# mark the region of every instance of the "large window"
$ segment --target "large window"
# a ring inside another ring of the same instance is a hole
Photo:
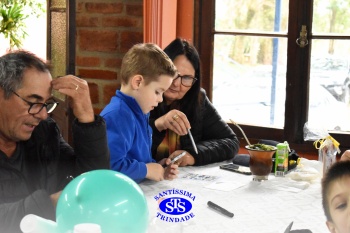
[[[203,80],[202,85],[207,91],[214,105],[225,120],[231,119],[243,126],[248,137],[280,140],[287,140],[291,143],[310,145],[304,142],[303,127],[307,121],[308,126],[314,129],[326,130],[345,147],[350,147],[350,79],[349,73],[350,43],[350,30],[343,21],[350,18],[350,14],[347,10],[350,6],[350,0],[339,1],[334,0],[229,0],[203,0],[197,2],[199,10],[198,21],[199,29],[195,41],[201,55],[203,67]],[[240,133],[235,129],[236,134]]]

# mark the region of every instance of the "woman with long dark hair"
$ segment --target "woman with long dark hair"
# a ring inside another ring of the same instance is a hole
[[[150,124],[153,130],[152,155],[157,162],[164,158],[172,158],[181,152],[186,151],[186,155],[177,161],[179,166],[198,165],[203,165],[223,161],[233,158],[237,153],[239,149],[239,142],[237,137],[230,127],[222,119],[206,95],[205,90],[200,87],[201,74],[200,73],[200,59],[196,48],[183,39],[177,38],[168,45],[164,50],[174,63],[178,71],[178,76],[173,81],[169,89],[164,92],[163,101],[155,109],[151,111],[150,120]],[[190,136],[192,132],[194,144]]]

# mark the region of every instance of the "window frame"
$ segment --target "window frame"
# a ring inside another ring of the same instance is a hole
[[[285,123],[283,129],[268,127],[262,127],[251,125],[240,125],[251,140],[267,139],[279,141],[287,140],[292,147],[302,152],[317,152],[311,141],[304,141],[303,136],[303,127],[305,122],[307,122],[310,72],[310,62],[312,39],[323,39],[327,38],[346,39],[350,39],[350,36],[340,36],[314,35],[308,34],[309,45],[303,48],[299,48],[295,41],[299,36],[302,25],[306,25],[308,32],[312,32],[312,14],[313,0],[289,0],[289,6],[288,35],[287,34],[288,44],[287,52],[288,56],[286,79],[286,94]],[[216,33],[214,29],[215,12],[215,0],[195,0],[194,30],[194,43],[201,57],[202,75],[202,80],[201,85],[207,92],[209,99],[212,100],[213,73],[213,56],[214,34]],[[350,148],[350,134],[346,133],[332,132],[328,133],[339,142],[341,151]],[[230,126],[241,139],[243,136],[239,130],[232,124],[228,122]],[[304,13],[309,11],[309,14]],[[250,33],[249,35],[255,35]]]

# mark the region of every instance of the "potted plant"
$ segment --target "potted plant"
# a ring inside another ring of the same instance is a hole
[[[25,20],[32,15],[38,17],[45,12],[44,4],[42,0],[1,0],[0,5],[0,36],[2,35],[8,43],[8,49],[11,50],[16,47],[21,48],[23,40],[27,36]]]

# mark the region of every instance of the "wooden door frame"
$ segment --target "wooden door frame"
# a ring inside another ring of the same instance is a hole
[[[76,12],[76,1],[74,0],[65,1],[66,3],[66,8],[55,8],[51,7],[53,0],[48,0],[47,3],[47,60],[51,60],[52,56],[51,37],[51,29],[54,27],[51,27],[51,16],[52,12],[66,12],[66,69],[63,73],[75,75],[75,61],[76,51],[75,53],[76,45],[75,35],[76,27],[76,22],[75,18]],[[70,107],[69,102],[67,96],[63,100],[56,98],[59,103],[58,107],[55,110],[50,116],[55,120],[59,127],[62,135],[66,142],[72,145],[73,141],[72,134],[72,123],[74,119],[74,116]]]

